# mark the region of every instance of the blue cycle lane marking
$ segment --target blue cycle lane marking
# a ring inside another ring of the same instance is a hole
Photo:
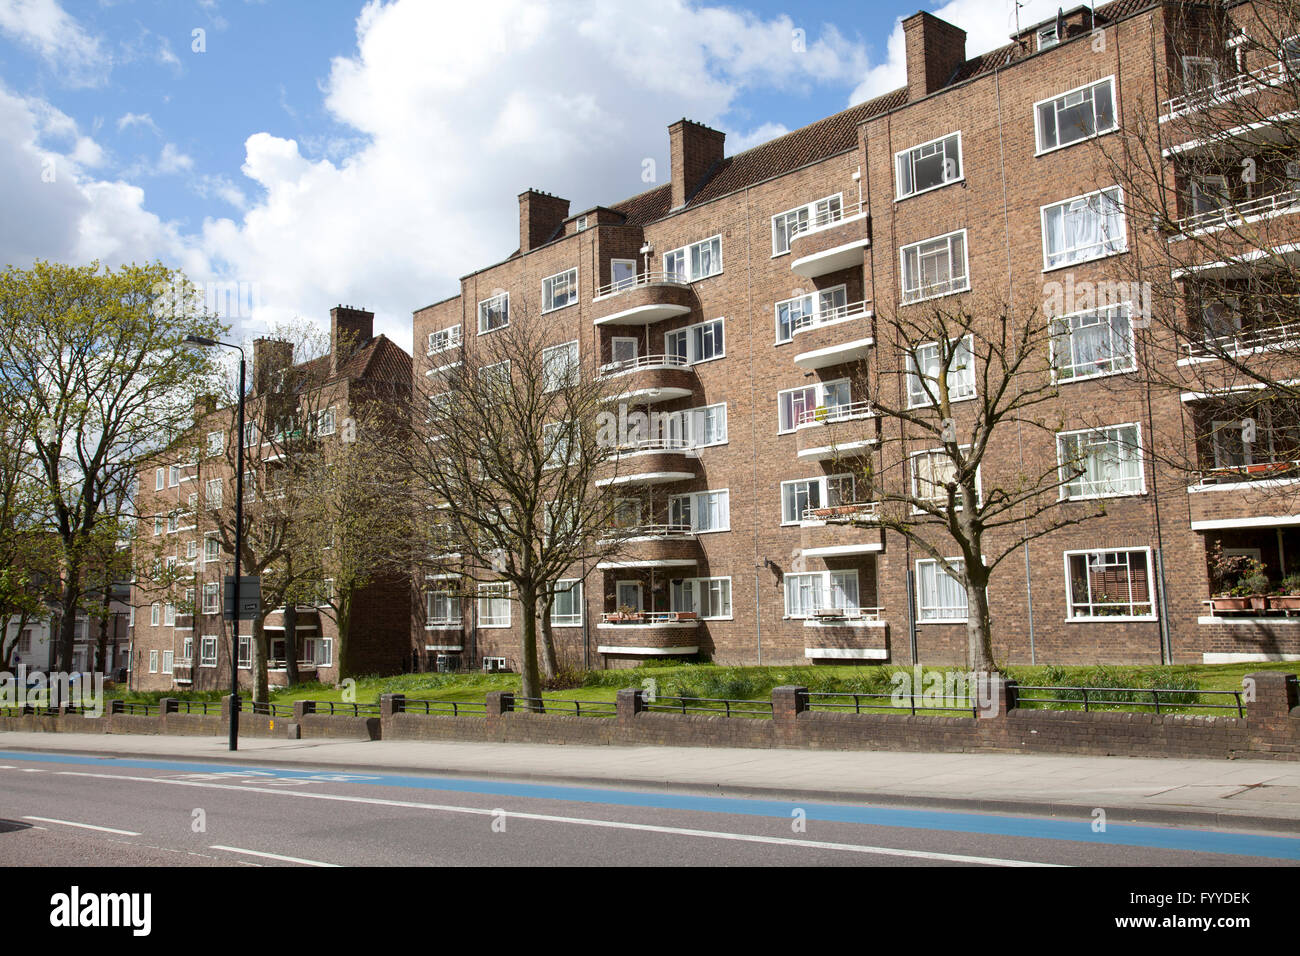
[[[1128,824],[1108,824],[1103,832],[1094,832],[1091,818],[1076,821],[973,813],[704,796],[474,779],[359,773],[124,758],[0,751],[0,759],[127,769],[160,770],[254,776],[269,779],[301,780],[558,801],[636,808],[690,811],[789,819],[795,807],[803,810],[808,820],[935,831],[955,832],[1293,860],[1300,860],[1300,838]]]

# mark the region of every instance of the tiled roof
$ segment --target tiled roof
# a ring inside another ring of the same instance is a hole
[[[407,382],[411,378],[412,360],[408,354],[381,333],[372,339],[355,352],[343,363],[337,375],[327,381],[344,379],[355,380],[364,378],[369,380]],[[327,354],[293,366],[303,374],[303,380],[313,380],[318,376],[327,376],[331,357]]]

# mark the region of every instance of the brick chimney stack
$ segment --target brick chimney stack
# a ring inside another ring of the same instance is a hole
[[[331,326],[331,372],[336,375],[339,369],[354,353],[373,339],[373,312],[348,306],[338,305],[330,310]]]
[[[966,61],[966,32],[959,28],[926,12],[922,11],[904,20],[908,101],[914,102],[942,88]]]
[[[275,373],[291,367],[293,359],[293,346],[291,342],[267,338],[257,338],[253,344],[253,394],[260,394],[269,386]]]
[[[670,166],[672,197],[671,209],[681,208],[697,192],[724,157],[725,133],[683,118],[669,127],[670,143]]]
[[[544,192],[529,189],[519,195],[519,214],[520,254],[526,253],[547,243],[569,216],[569,201]]]

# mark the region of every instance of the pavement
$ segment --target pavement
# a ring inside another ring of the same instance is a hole
[[[0,732],[0,750],[173,760],[319,770],[409,772],[454,777],[518,780],[732,797],[798,798],[877,805],[1087,818],[1099,807],[1114,821],[1296,833],[1300,828],[1300,761],[1215,760],[974,753],[833,752],[710,748],[564,746],[467,742],[241,739],[238,753],[231,754],[224,737],[206,737]]]

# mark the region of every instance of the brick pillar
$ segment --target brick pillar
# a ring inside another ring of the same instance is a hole
[[[997,718],[1006,716],[1008,710],[1016,708],[1017,683],[999,674],[976,675],[975,682],[975,704],[977,716],[981,718]]]
[[[160,715],[164,715],[172,713],[177,713],[179,710],[177,698],[161,698],[158,703],[158,711]]]
[[[496,718],[505,713],[511,712],[514,708],[514,694],[510,692],[497,692],[487,692],[485,700],[486,717]]]
[[[232,703],[233,699],[231,695],[224,695],[221,699],[221,718],[228,724],[233,704]]]
[[[124,713],[125,707],[125,702],[120,699],[110,699],[108,702],[108,714],[117,714]]]
[[[298,721],[302,719],[305,715],[316,713],[316,702],[308,700],[298,700],[293,702],[293,720]]]
[[[381,719],[391,718],[394,714],[404,712],[405,698],[404,694],[383,694],[380,698],[380,713]]]
[[[1294,746],[1300,739],[1300,714],[1293,716],[1292,711],[1300,704],[1296,675],[1270,671],[1250,673],[1245,679],[1248,692],[1253,682],[1254,700],[1245,700],[1250,730],[1260,748],[1266,750]]]
[[[641,688],[625,688],[617,691],[616,700],[617,721],[622,722],[633,720],[637,714],[646,711],[645,691]]]
[[[798,714],[808,710],[808,689],[802,686],[789,685],[772,688],[773,719],[782,722],[793,722]]]

